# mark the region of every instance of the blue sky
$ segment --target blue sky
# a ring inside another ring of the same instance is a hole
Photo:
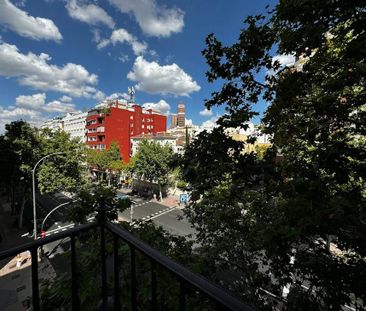
[[[126,95],[127,88],[133,85],[136,89],[136,102],[142,105],[147,103],[164,112],[175,112],[179,102],[185,102],[187,118],[198,124],[212,120],[223,113],[221,108],[214,108],[211,113],[205,112],[203,103],[219,85],[208,84],[205,75],[207,66],[201,52],[205,46],[205,37],[212,32],[227,45],[235,42],[243,25],[243,20],[247,15],[263,13],[267,4],[274,6],[275,0],[230,0],[203,0],[199,1],[187,0],[49,0],[0,0],[0,126],[1,132],[4,124],[16,119],[25,119],[35,123],[57,115],[62,115],[69,111],[89,109],[102,99]],[[265,103],[260,103],[259,110],[265,109]]]

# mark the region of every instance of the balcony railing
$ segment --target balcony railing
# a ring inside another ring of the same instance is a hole
[[[43,245],[69,237],[71,242],[71,300],[72,310],[80,310],[80,301],[78,291],[77,264],[77,253],[75,243],[77,237],[80,233],[99,228],[100,232],[101,268],[101,290],[100,299],[102,302],[102,310],[109,310],[107,292],[106,245],[105,235],[106,231],[112,234],[113,238],[113,280],[114,284],[113,288],[113,306],[114,310],[121,310],[120,284],[118,247],[121,241],[128,244],[130,251],[130,283],[131,287],[130,298],[131,310],[136,311],[139,307],[137,297],[138,287],[138,283],[136,271],[136,251],[140,252],[143,256],[150,260],[151,264],[150,290],[151,294],[151,310],[158,310],[157,297],[157,267],[159,266],[170,272],[174,279],[180,281],[179,296],[177,300],[177,306],[181,310],[187,310],[187,302],[188,288],[193,288],[198,292],[202,294],[215,304],[217,310],[253,310],[250,306],[242,302],[221,288],[199,275],[194,273],[161,253],[119,226],[110,222],[100,220],[96,222],[77,226],[66,231],[39,239],[0,253],[0,261],[26,251],[30,251],[31,255],[32,289],[33,310],[41,310],[40,301],[38,271],[38,251]]]

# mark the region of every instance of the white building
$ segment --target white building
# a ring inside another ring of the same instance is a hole
[[[85,129],[86,123],[87,112],[75,112],[69,113],[63,117],[57,117],[47,121],[40,125],[40,128],[48,128],[53,131],[62,130],[69,134],[71,139],[77,138],[82,142],[86,141]]]
[[[63,124],[62,117],[56,117],[50,120],[46,121],[39,126],[42,130],[43,129],[47,128],[53,131],[62,130],[63,128]]]
[[[86,122],[87,112],[78,112],[74,113],[69,113],[62,119],[63,123],[63,129],[66,133],[70,134],[70,138],[73,139],[78,138],[81,142],[85,142],[86,140],[85,130]]]
[[[184,152],[184,146],[176,136],[163,132],[165,133],[147,134],[143,134],[131,137],[131,156],[135,155],[138,151],[139,145],[143,140],[152,141],[156,142],[162,146],[170,146],[172,149],[174,153],[183,154]]]

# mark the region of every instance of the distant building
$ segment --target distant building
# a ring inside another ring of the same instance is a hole
[[[119,100],[116,100],[96,106],[98,107],[88,112],[86,123],[86,127],[87,145],[91,148],[100,150],[109,148],[111,142],[115,141],[118,143],[122,159],[128,161],[131,154],[131,147],[130,138],[137,135],[162,132],[165,132],[167,128],[167,117],[158,112],[151,109],[144,109],[140,106],[136,104]]]
[[[70,138],[74,139],[76,138],[80,140],[81,142],[85,142],[86,140],[85,125],[86,127],[86,120],[88,113],[86,112],[77,112],[75,113],[69,113],[62,119],[63,123],[63,129],[66,133],[70,134]]]
[[[170,128],[172,129],[177,127],[178,125],[178,118],[177,114],[171,114],[171,124]]]
[[[181,104],[178,104],[178,108],[177,121],[177,126],[180,127],[185,127],[185,105],[183,103],[179,103]]]
[[[53,131],[62,130],[63,130],[63,122],[62,117],[56,117],[54,118],[46,121],[39,126],[42,130],[43,129],[47,128]]]
[[[184,152],[184,146],[177,136],[175,136],[169,133],[164,132],[162,133],[148,134],[144,134],[138,135],[131,137],[131,156],[135,155],[138,150],[140,143],[144,140],[150,141],[150,142],[154,141],[162,146],[170,146],[172,149],[174,153],[183,154]]]

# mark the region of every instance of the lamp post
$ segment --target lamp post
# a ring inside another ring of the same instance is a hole
[[[32,183],[33,201],[33,214],[34,230],[33,234],[34,236],[34,240],[38,239],[37,238],[37,229],[36,210],[36,201],[35,182],[35,172],[38,165],[45,159],[52,156],[56,155],[65,154],[64,152],[56,152],[47,155],[41,158],[35,165],[32,171]]]
[[[41,227],[41,232],[43,232],[43,228],[46,221],[51,214],[55,211],[61,207],[62,207],[71,203],[74,203],[78,200],[72,200],[74,201],[70,201],[60,204],[50,211],[45,217],[42,222]]]

